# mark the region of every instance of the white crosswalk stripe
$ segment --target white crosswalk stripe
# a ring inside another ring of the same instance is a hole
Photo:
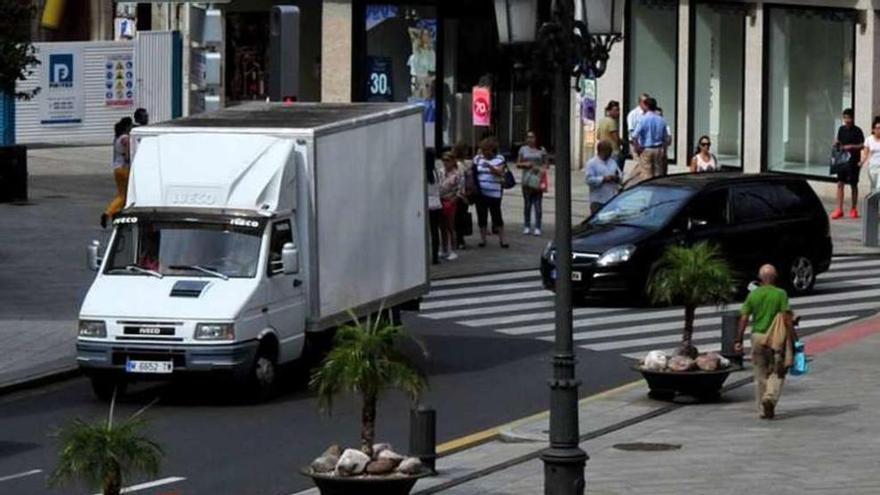
[[[422,303],[420,316],[434,320],[448,320],[476,332],[490,332],[508,337],[533,339],[546,343],[554,341],[555,318],[553,293],[543,289],[538,270],[485,275],[447,279],[432,283],[433,290]],[[576,307],[573,311],[574,342],[581,348],[593,351],[613,351],[629,358],[640,359],[648,350],[659,349],[669,352],[680,339],[683,323],[683,308],[615,307],[605,305],[600,307]],[[814,294],[791,299],[791,307],[802,319],[801,334],[821,330],[880,310],[880,257],[860,256],[839,256],[833,258],[830,271],[819,276]],[[703,351],[720,350],[721,313],[738,311],[741,305],[733,303],[722,308],[701,306],[696,312],[694,341]],[[625,303],[627,296],[621,294],[615,302]]]

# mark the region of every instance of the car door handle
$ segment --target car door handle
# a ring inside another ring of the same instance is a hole
[[[299,287],[302,285],[302,281],[299,279],[294,279],[293,282],[293,287]]]
[[[261,309],[261,313],[268,313],[268,307],[264,307]]]

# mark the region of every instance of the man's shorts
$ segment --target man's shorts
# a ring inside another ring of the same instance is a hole
[[[837,175],[838,182],[841,183],[854,186],[858,184],[861,168],[857,165],[851,163],[846,167],[842,169]]]

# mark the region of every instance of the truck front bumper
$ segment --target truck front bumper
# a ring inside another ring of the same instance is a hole
[[[255,340],[238,343],[227,344],[195,345],[144,344],[86,341],[79,340],[76,345],[78,366],[86,372],[116,371],[125,372],[128,360],[173,361],[173,374],[184,373],[227,372],[237,375],[242,375],[248,373],[254,361],[259,343]]]

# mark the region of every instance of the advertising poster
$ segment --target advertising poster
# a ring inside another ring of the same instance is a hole
[[[491,93],[489,87],[475,86],[472,91],[472,109],[473,125],[478,126],[487,127],[491,125]]]
[[[81,124],[84,116],[84,104],[83,57],[81,47],[43,47],[39,52],[41,75],[39,98],[40,102],[40,123],[46,125]]]
[[[134,105],[134,73],[133,58],[132,54],[118,54],[114,55],[107,55],[105,59],[105,105],[116,107],[130,107]]]
[[[418,103],[425,107],[425,124],[433,124],[435,120],[434,82],[436,75],[436,54],[435,50],[436,38],[436,19],[418,19],[414,26],[408,28],[411,45],[411,54],[408,59],[407,64],[410,70],[410,80],[411,84],[409,102]]]

